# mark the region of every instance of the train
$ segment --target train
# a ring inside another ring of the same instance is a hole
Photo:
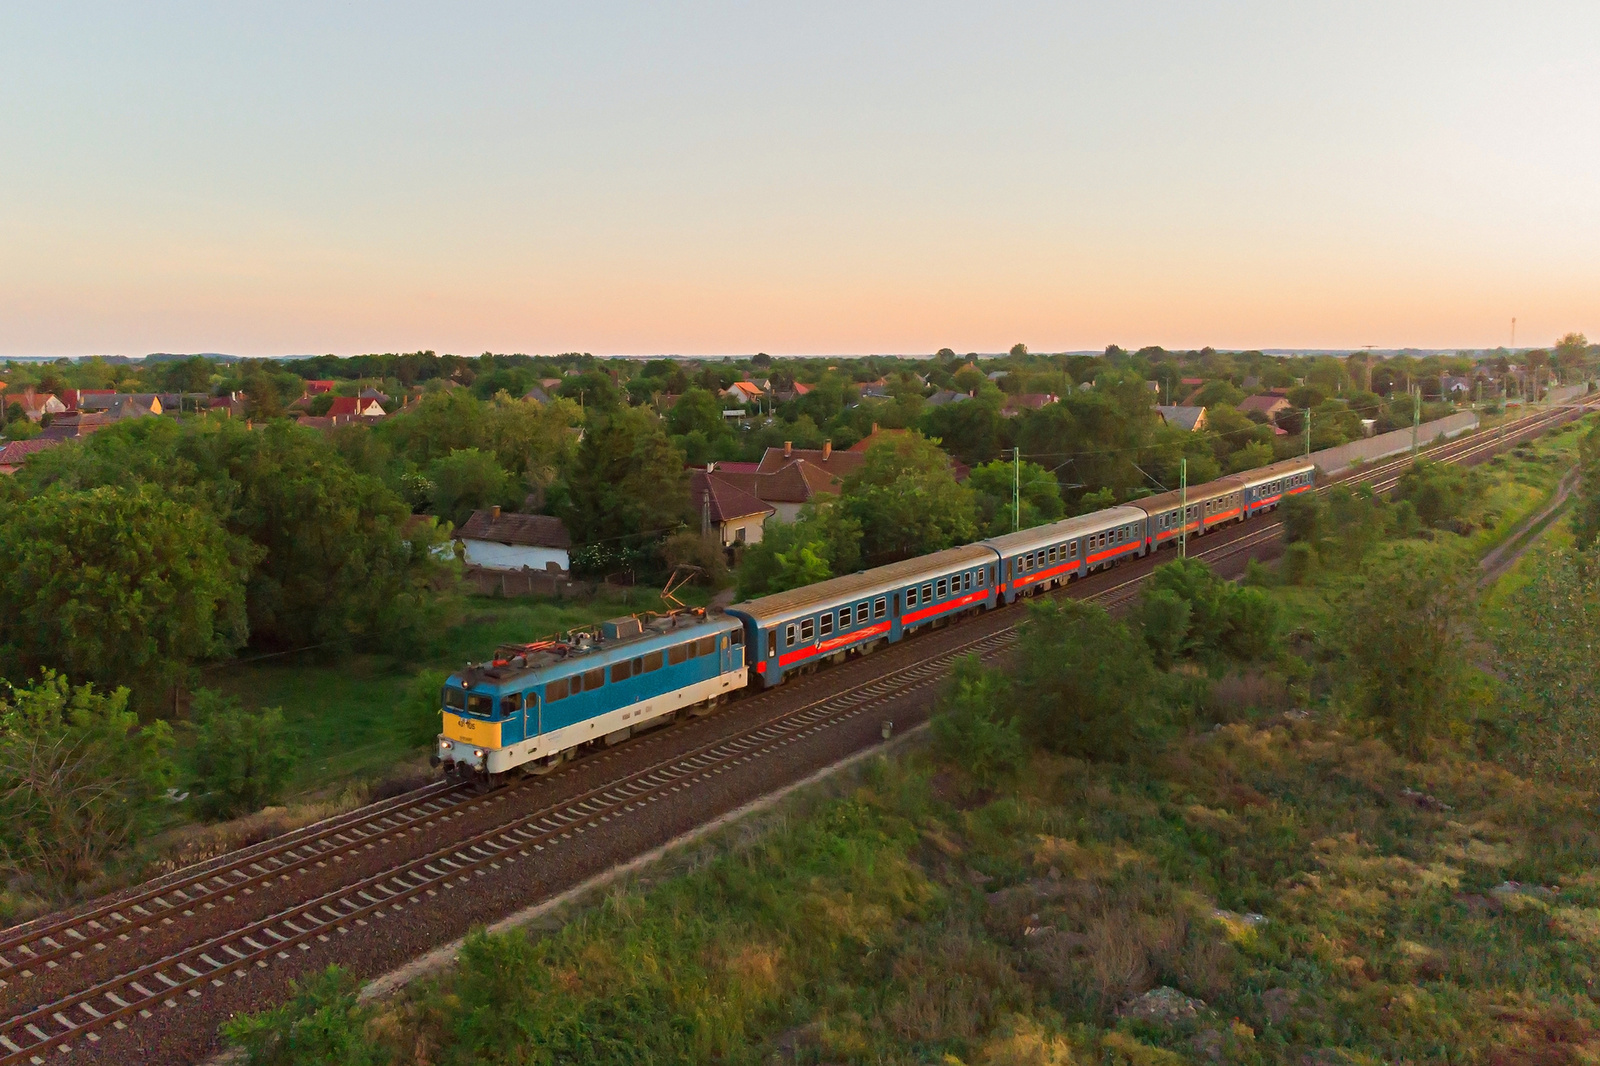
[[[589,747],[614,745],[687,714],[705,713],[744,692],[772,687],[800,674],[878,650],[930,628],[941,627],[1051,590],[1100,570],[1177,545],[1181,536],[1199,536],[1272,510],[1288,497],[1315,488],[1316,467],[1304,459],[1288,460],[1190,487],[730,605],[724,610],[692,609],[615,619],[562,638],[498,647],[491,659],[451,674],[441,692],[442,729],[432,761],[449,778],[490,786],[515,773],[545,773]]]

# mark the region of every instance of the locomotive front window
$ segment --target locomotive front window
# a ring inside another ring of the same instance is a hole
[[[800,624],[800,638],[802,642],[811,640],[814,636],[814,621],[811,619],[803,619]]]
[[[663,664],[664,655],[662,651],[658,650],[653,652],[648,653],[642,657],[643,668],[643,672],[652,672],[661,668]]]
[[[834,617],[831,611],[822,615],[819,620],[820,635],[825,636],[830,635],[833,629]]]
[[[464,690],[454,686],[448,685],[443,688],[442,700],[445,707],[454,710],[466,710],[466,698]]]
[[[491,715],[493,710],[493,697],[488,695],[473,693],[469,693],[467,699],[467,710],[469,714],[481,715],[486,717]]]
[[[514,715],[523,709],[521,693],[502,696],[500,708],[500,712],[503,717]]]

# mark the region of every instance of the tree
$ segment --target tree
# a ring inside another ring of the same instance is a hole
[[[729,434],[728,428],[722,414],[722,404],[717,397],[707,390],[699,388],[691,388],[682,395],[666,416],[668,430],[675,435],[684,435],[698,430],[706,434],[708,438]]]
[[[1406,543],[1387,546],[1371,559],[1352,590],[1341,600],[1339,618],[1350,669],[1351,698],[1356,712],[1383,738],[1408,756],[1424,756],[1459,713],[1465,698],[1466,627],[1474,613],[1475,599],[1468,565],[1451,550],[1437,545]]]
[[[977,511],[972,492],[955,481],[948,456],[932,441],[913,431],[880,441],[867,449],[862,464],[845,479],[842,503],[845,513],[861,524],[863,556],[874,565],[940,550],[975,539],[977,532]]]
[[[1456,464],[1442,463],[1420,459],[1399,478],[1395,495],[1397,500],[1410,502],[1422,522],[1431,528],[1465,532],[1470,531],[1469,515],[1483,494],[1483,483],[1474,471]]]
[[[799,587],[856,570],[860,564],[861,525],[847,514],[836,497],[824,494],[803,505],[795,523],[768,521],[764,527],[762,541],[747,548],[739,569],[739,598],[746,599]]]
[[[1264,656],[1270,649],[1277,624],[1276,604],[1258,589],[1242,587],[1217,575],[1206,563],[1196,559],[1175,559],[1156,568],[1142,593],[1139,618],[1147,642],[1158,664],[1188,657],[1249,661]]]
[[[1027,346],[1020,342],[1013,345],[1009,351],[1009,355],[1016,359],[1025,359],[1029,353]]]
[[[659,419],[645,409],[623,408],[593,416],[567,479],[559,510],[575,540],[598,541],[629,537],[652,540],[667,535],[693,519],[683,454],[669,440]]]
[[[1002,459],[973,468],[966,485],[975,493],[982,529],[990,536],[1011,532],[1016,528],[1028,528],[1059,519],[1065,510],[1054,474],[1034,462],[1016,464]],[[1020,481],[1021,525],[1015,523],[1013,511],[1013,491],[1015,481]]]
[[[1584,787],[1591,786],[1600,767],[1600,685],[1596,681],[1594,635],[1600,628],[1600,567],[1590,554],[1557,550],[1537,566],[1530,580],[1512,594],[1507,623],[1496,630],[1497,668],[1504,680],[1503,698],[1512,757],[1531,775]]]
[[[183,680],[192,661],[223,656],[244,645],[249,633],[245,589],[251,566],[261,555],[247,541],[224,530],[211,514],[165,498],[152,487],[122,488],[108,486],[84,490],[53,490],[29,497],[0,513],[0,668],[12,676],[31,676],[46,667],[107,687],[130,685],[145,704],[159,703],[169,688]]]
[[[498,463],[492,454],[470,448],[453,451],[447,456],[434,460],[427,468],[426,476],[432,487],[429,496],[430,512],[459,528],[469,519],[473,511],[498,505],[515,510],[522,494],[516,491],[511,476]]]
[[[1015,714],[1011,712],[1010,685],[1004,672],[985,668],[977,656],[967,656],[957,661],[932,723],[932,731],[935,750],[942,758],[965,769],[979,788],[992,788],[1016,771],[1026,757],[1026,747]]]
[[[93,878],[107,859],[137,840],[152,823],[159,798],[174,776],[171,727],[159,720],[141,727],[137,714],[128,708],[128,689],[97,693],[92,685],[71,686],[65,676],[45,669],[26,687],[5,686],[0,696],[0,853],[14,869],[35,875],[56,888],[67,889]]]
[[[224,696],[210,689],[197,690],[190,710],[194,733],[192,788],[196,795],[196,807],[205,818],[228,818],[255,811],[280,799],[296,760],[285,730],[281,708],[270,708],[254,713],[244,710],[236,698]]]
[[[1577,548],[1585,552],[1591,551],[1600,536],[1600,423],[1596,423],[1585,435],[1579,446],[1579,467],[1580,477],[1573,515],[1571,520]]]
[[[1021,639],[1016,702],[1023,734],[1044,748],[1071,756],[1095,759],[1126,759],[1159,736],[1164,723],[1154,694],[1157,676],[1145,645],[1098,605],[1072,600],[1031,600]]]

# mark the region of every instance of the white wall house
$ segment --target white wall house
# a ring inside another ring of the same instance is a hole
[[[498,506],[490,510],[475,511],[456,533],[463,547],[463,558],[468,565],[497,570],[519,571],[525,569],[540,571],[557,570],[566,574],[570,569],[569,549],[571,544],[567,530],[559,519],[551,516],[502,512]]]

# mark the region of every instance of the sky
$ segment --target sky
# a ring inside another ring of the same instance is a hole
[[[733,3],[105,3],[0,4],[0,356],[212,351],[246,355],[399,351],[774,354],[1094,349],[1107,345],[1230,348],[1495,347],[1549,344],[1568,330],[1600,331],[1600,3],[1347,2]]]

